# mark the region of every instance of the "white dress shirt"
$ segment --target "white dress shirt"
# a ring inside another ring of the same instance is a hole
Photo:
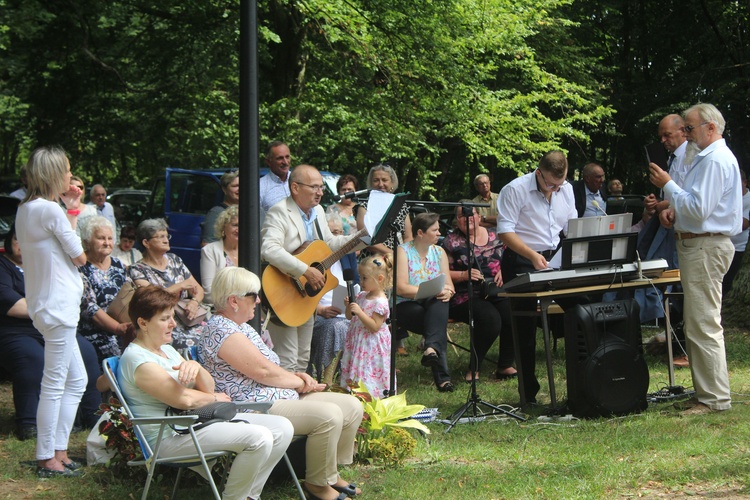
[[[553,192],[549,203],[537,185],[535,172],[531,172],[508,183],[499,194],[497,205],[498,209],[497,230],[498,234],[515,232],[523,242],[531,249],[538,252],[556,249],[559,243],[561,230],[567,231],[568,219],[577,218],[577,214],[572,186],[568,183],[564,184],[558,191]]]
[[[719,233],[729,236],[735,235],[741,231],[742,217],[742,188],[737,159],[727,146],[724,139],[718,139],[697,154],[685,177],[682,188],[673,178],[664,187],[664,193],[668,195],[675,212],[674,228],[676,232],[709,233]]]

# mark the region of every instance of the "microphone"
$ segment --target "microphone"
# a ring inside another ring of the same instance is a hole
[[[334,201],[338,202],[346,199],[350,199],[368,194],[372,190],[368,189],[357,191],[351,191],[346,193],[342,195],[337,195],[333,197]]]
[[[343,277],[346,282],[349,300],[350,303],[355,303],[356,299],[354,289],[354,271],[351,269],[343,269],[342,271]]]
[[[600,211],[601,211],[604,216],[606,216],[608,215],[601,207],[597,200],[593,199],[595,200],[592,200],[592,205]]]

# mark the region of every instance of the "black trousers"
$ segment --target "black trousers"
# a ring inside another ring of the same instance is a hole
[[[532,316],[518,316],[516,320],[517,338],[519,345],[519,351],[520,359],[516,360],[521,367],[522,377],[519,381],[519,395],[520,393],[520,384],[523,384],[526,401],[532,403],[536,402],[536,396],[539,391],[540,387],[536,374],[536,340],[537,318]],[[513,279],[516,275],[536,271],[530,261],[507,248],[503,255],[502,264],[503,281],[507,282]],[[564,310],[579,304],[589,303],[600,299],[590,296],[580,296],[555,299],[556,303]],[[514,311],[536,311],[538,301],[534,299],[513,299],[511,305]]]
[[[399,329],[404,329],[422,335],[425,341],[425,348],[431,347],[438,353],[439,359],[438,365],[432,367],[433,378],[437,386],[451,379],[447,363],[447,326],[449,315],[449,303],[432,298],[424,301],[406,301],[396,304],[397,321]]]
[[[489,300],[475,297],[473,301],[474,337],[474,344],[476,355],[470,357],[469,371],[474,371],[478,370],[487,353],[499,336],[500,342],[498,365],[498,371],[512,366],[514,361],[514,351],[509,300],[502,298],[497,298]],[[450,317],[456,321],[468,323],[469,319],[469,301],[450,307]]]

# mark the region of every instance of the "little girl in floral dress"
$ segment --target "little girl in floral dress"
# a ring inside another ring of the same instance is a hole
[[[389,374],[391,343],[391,335],[386,321],[390,314],[389,303],[386,292],[392,282],[392,261],[389,254],[383,256],[372,256],[365,259],[359,264],[360,284],[362,290],[357,297],[355,303],[347,303],[346,317],[351,320],[347,334],[341,362],[341,385],[346,386],[360,382],[367,387],[369,393],[374,397],[381,398],[389,387]]]

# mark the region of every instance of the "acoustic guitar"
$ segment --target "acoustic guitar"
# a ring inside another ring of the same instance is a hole
[[[366,245],[359,238],[367,235],[367,231],[363,229],[354,235],[345,245],[335,252],[331,251],[327,244],[321,240],[313,240],[299,253],[295,253],[296,257],[310,267],[315,268],[323,274],[325,282],[323,287],[314,291],[304,276],[297,278],[292,277],[269,264],[262,274],[262,287],[265,301],[278,319],[286,325],[292,327],[299,326],[304,323],[313,315],[319,302],[324,294],[338,286],[338,280],[330,271],[330,267],[345,255]]]

